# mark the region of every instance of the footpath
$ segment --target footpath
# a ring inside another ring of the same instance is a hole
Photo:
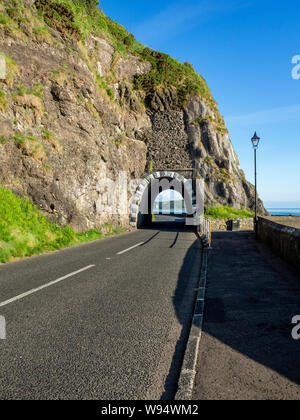
[[[300,274],[274,255],[261,243],[255,240],[252,232],[224,232],[213,234],[213,249],[209,252],[207,286],[204,320],[194,389],[193,400],[265,400],[300,399],[300,340],[293,339],[292,334],[293,327],[291,319],[300,314]]]

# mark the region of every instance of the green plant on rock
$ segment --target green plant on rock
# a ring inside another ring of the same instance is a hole
[[[214,158],[210,156],[206,156],[205,161],[207,163],[213,163],[214,162]]]
[[[25,8],[22,0],[6,0],[4,5],[1,7],[0,16],[0,30],[4,31],[5,35],[7,35],[15,39],[20,38],[25,38],[24,34],[22,31],[21,26],[27,23],[28,16],[29,12]]]
[[[220,168],[219,171],[221,177],[224,181],[225,182],[229,182],[232,177],[228,170],[224,168]]]
[[[44,93],[43,88],[43,87],[41,84],[37,83],[32,88],[28,88],[26,87],[22,84],[19,85],[16,92],[12,95],[15,96],[33,95],[39,98],[43,98]]]
[[[0,90],[0,111],[4,112],[7,108],[8,103],[6,95],[4,91]]]
[[[7,141],[7,140],[6,136],[2,135],[0,135],[0,143],[1,145],[5,145]]]
[[[98,87],[100,90],[104,90],[111,99],[114,99],[114,92],[108,85],[104,78],[102,77],[98,74],[96,74],[96,83]]]
[[[197,73],[190,64],[183,64],[174,59],[166,54],[155,51],[145,47],[140,53],[141,57],[145,60],[151,63],[152,67],[149,73],[136,75],[135,80],[135,88],[149,92],[158,87],[174,87],[177,89],[178,101],[178,106],[183,107],[187,102],[189,96],[193,94],[197,95],[198,94],[208,101],[212,106],[216,108],[216,104],[206,83],[202,76]]]
[[[56,136],[56,135],[49,131],[44,128],[42,128],[41,131],[43,140],[48,142],[48,143],[52,145],[52,146],[57,152],[61,153],[63,149],[62,143],[61,142]]]
[[[15,143],[20,150],[22,152],[23,156],[31,157],[37,161],[39,161],[44,162],[47,158],[44,147],[40,142],[39,140],[32,136],[24,136],[20,134],[16,134],[12,136],[12,137],[15,142]]]
[[[153,171],[153,161],[151,161],[153,160],[149,161],[147,169],[147,172],[150,173]]]
[[[5,59],[6,69],[6,76],[5,80],[7,84],[7,85],[12,86],[13,83],[15,78],[19,73],[20,72],[18,67],[15,61],[11,59],[11,58],[0,52],[0,57]]]
[[[52,36],[48,30],[44,25],[36,24],[33,29],[33,33],[38,41],[45,42],[51,45],[52,43],[53,45],[53,40]]]
[[[118,139],[114,139],[113,142],[117,147],[118,148],[120,148],[126,139],[126,136],[123,134],[119,134],[117,138]]]

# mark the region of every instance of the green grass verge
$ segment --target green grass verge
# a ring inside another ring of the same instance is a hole
[[[205,213],[205,217],[212,219],[223,219],[227,220],[238,219],[252,218],[255,216],[254,213],[248,210],[244,209],[240,210],[233,208],[229,206],[216,206],[218,207],[214,207],[206,208]]]
[[[96,240],[102,239],[103,237],[124,232],[126,230],[120,229],[113,229],[113,226],[106,227],[106,234],[96,230],[81,233],[77,233],[69,226],[63,228],[57,225],[51,223],[42,215],[41,211],[28,200],[19,197],[15,195],[8,189],[0,187],[0,263],[8,262],[16,258],[22,258],[57,250],[79,244]]]

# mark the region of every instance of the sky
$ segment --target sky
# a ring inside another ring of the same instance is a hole
[[[144,2],[133,0],[121,1],[101,0],[101,7],[106,14],[123,25],[134,34],[137,40],[152,48],[169,54],[182,62],[189,61],[206,80],[225,120],[232,141],[248,180],[254,183],[254,168],[251,138],[256,130],[261,139],[258,155],[258,188],[261,197],[269,207],[277,206],[300,207],[300,66],[296,67],[300,60],[300,2],[295,0],[285,2],[266,0],[191,0],[180,1],[171,0]]]

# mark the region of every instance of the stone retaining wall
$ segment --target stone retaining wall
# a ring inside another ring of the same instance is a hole
[[[264,218],[259,218],[258,225],[258,234],[259,238],[276,252],[280,256],[289,263],[300,269],[300,229],[283,225],[269,220]]]
[[[216,220],[211,220],[212,224],[212,231],[215,232],[221,231],[225,231],[229,230],[229,221],[218,219]],[[253,218],[249,218],[251,219],[240,219],[240,230],[254,230],[254,222]]]

